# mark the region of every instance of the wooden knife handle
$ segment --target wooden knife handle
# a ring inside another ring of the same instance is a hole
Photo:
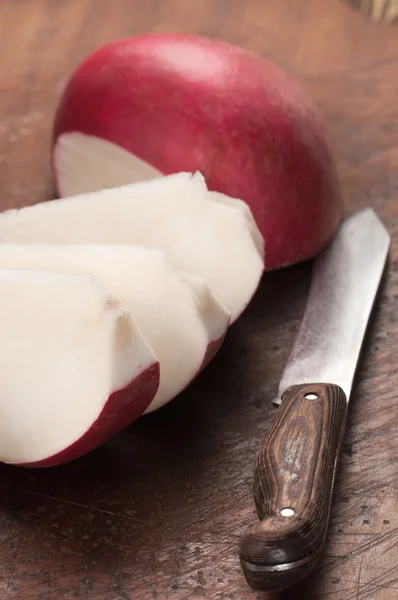
[[[240,540],[240,561],[248,584],[256,591],[277,591],[291,586],[311,572],[323,548],[327,531],[335,473],[345,428],[347,401],[343,390],[337,385],[317,383],[293,386],[287,389],[282,397],[282,402],[267,433],[256,464],[254,480],[254,494],[257,512],[261,521],[252,527]]]

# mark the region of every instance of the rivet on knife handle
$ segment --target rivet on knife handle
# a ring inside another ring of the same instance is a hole
[[[313,568],[322,550],[327,532],[334,478],[344,432],[347,409],[347,401],[343,390],[337,385],[317,383],[291,386],[283,394],[282,403],[275,416],[259,454],[255,470],[254,494],[257,511],[261,521],[250,529],[240,542],[240,558],[243,571],[248,583],[256,591],[275,591],[289,587],[307,575]]]

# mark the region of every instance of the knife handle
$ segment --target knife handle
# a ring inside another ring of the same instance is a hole
[[[256,591],[278,591],[293,585],[311,572],[323,548],[327,531],[335,473],[345,428],[347,409],[347,401],[343,390],[337,385],[318,383],[292,386],[286,390],[282,397],[282,402],[265,437],[255,468],[254,483],[254,495],[257,512],[261,521],[249,529],[240,542],[240,559],[243,572],[249,585]]]

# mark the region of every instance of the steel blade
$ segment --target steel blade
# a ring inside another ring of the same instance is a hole
[[[283,393],[291,385],[322,382],[338,384],[342,388],[349,399],[354,376],[367,326],[384,268],[390,244],[390,236],[372,209],[365,209],[355,214],[344,221],[330,245],[314,262],[312,280],[307,305],[303,319],[280,383],[278,404]]]

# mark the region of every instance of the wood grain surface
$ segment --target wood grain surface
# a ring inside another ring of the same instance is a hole
[[[317,101],[330,125],[347,213],[369,205],[375,208],[393,236],[390,263],[369,332],[353,393],[323,561],[306,582],[278,599],[290,600],[395,600],[398,596],[398,314],[398,40],[396,28],[378,25],[340,0],[160,0],[67,0],[0,0],[0,170],[1,208],[16,207],[41,201],[54,195],[49,163],[49,146],[52,118],[60,94],[71,71],[90,51],[113,39],[150,31],[194,32],[232,41],[272,59],[300,80]],[[274,410],[271,404],[305,306],[311,265],[301,264],[266,276],[249,310],[230,330],[221,353],[188,390],[166,408],[141,420],[87,457],[59,468],[36,471],[0,465],[0,599],[47,600],[71,599],[110,600],[219,600],[272,599],[249,590],[240,568],[237,547],[239,538],[256,517],[252,491],[254,461]]]

